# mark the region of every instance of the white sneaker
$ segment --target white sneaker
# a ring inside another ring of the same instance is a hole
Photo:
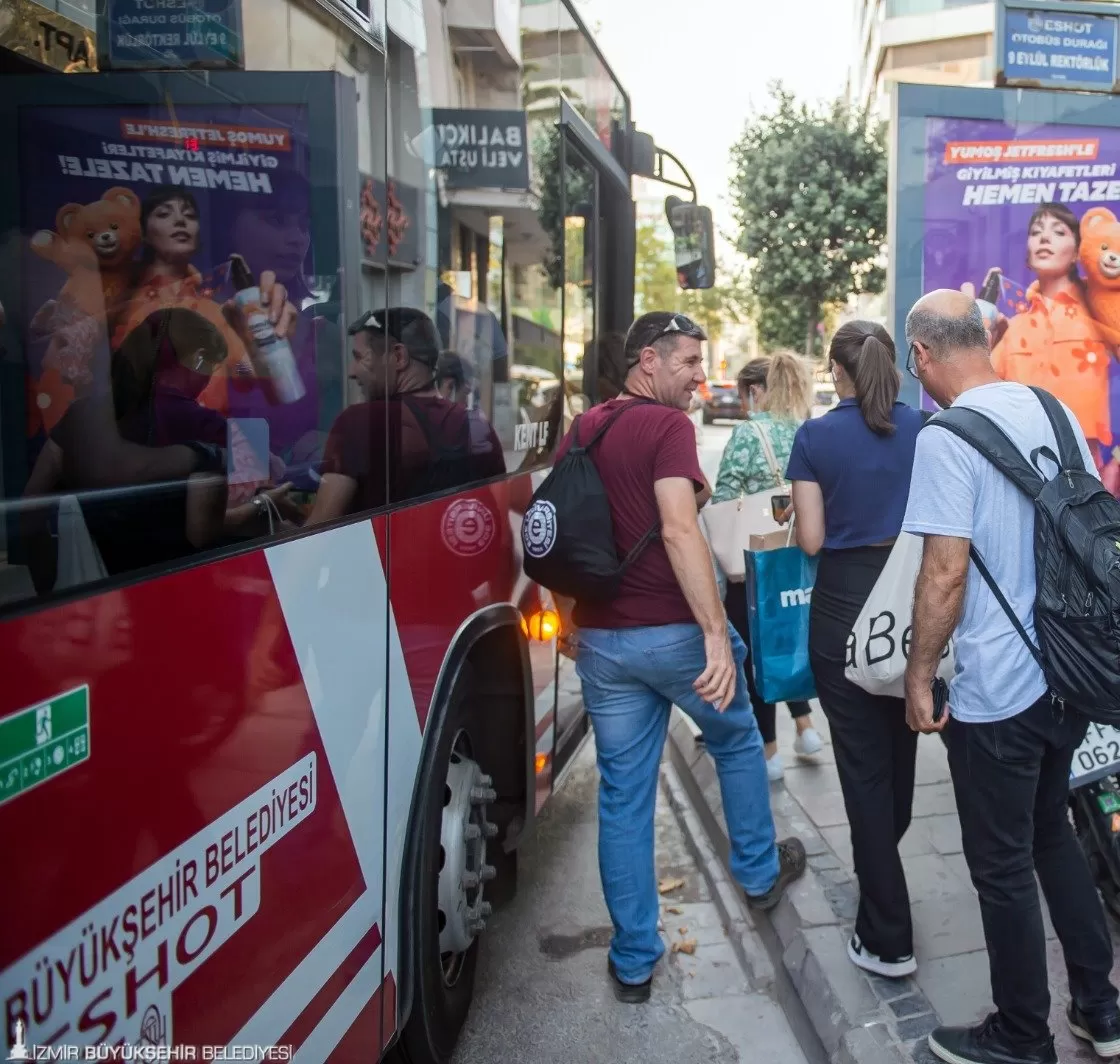
[[[794,752],[800,756],[812,756],[820,753],[823,748],[823,742],[818,732],[814,728],[809,728],[797,735],[794,744]]]
[[[784,766],[779,754],[775,754],[766,761],[768,780],[774,782],[782,780],[784,776]]]
[[[870,952],[863,945],[857,936],[853,935],[848,944],[847,950],[850,960],[857,966],[866,971],[889,978],[902,978],[914,973],[917,967],[913,954],[893,960],[886,960]]]

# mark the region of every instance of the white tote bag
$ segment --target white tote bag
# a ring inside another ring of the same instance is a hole
[[[744,552],[748,549],[751,537],[783,530],[783,526],[772,518],[771,495],[789,492],[769,439],[761,428],[754,426],[755,432],[776,485],[763,491],[707,506],[702,512],[706,536],[716,559],[729,582],[742,582],[745,578]]]
[[[909,646],[912,623],[915,586],[922,558],[923,537],[903,532],[897,539],[886,564],[857,619],[852,631],[854,642],[854,664],[849,664],[845,671],[846,678],[871,694],[904,697],[905,647]],[[951,640],[936,674],[949,682],[955,670],[953,645]]]

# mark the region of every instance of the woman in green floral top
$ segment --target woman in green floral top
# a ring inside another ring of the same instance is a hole
[[[784,351],[748,362],[738,375],[740,397],[749,419],[737,425],[723,453],[711,502],[717,503],[783,486],[769,465],[758,434],[766,434],[783,476],[797,429],[810,416],[813,398],[812,375],[805,361],[792,352]],[[785,770],[777,750],[775,705],[762,702],[755,688],[749,661],[745,670],[749,694],[764,742],[769,779],[780,780]],[[793,702],[788,704],[798,731],[793,750],[800,756],[817,754],[822,748],[822,740],[812,724],[809,702]],[[725,604],[727,616],[749,648],[745,585],[741,582],[728,583]]]

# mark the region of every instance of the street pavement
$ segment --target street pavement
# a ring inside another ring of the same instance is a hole
[[[943,742],[936,736],[920,737],[912,824],[900,846],[912,903],[918,971],[911,979],[896,981],[870,978],[862,988],[854,985],[862,980],[835,944],[850,935],[859,895],[852,865],[850,836],[825,717],[815,701],[813,719],[827,744],[821,756],[801,762],[793,753],[794,726],[783,705],[778,710],[780,752],[786,765],[785,780],[772,785],[772,805],[779,822],[796,830],[808,847],[813,882],[805,888],[819,887],[826,903],[823,914],[810,915],[811,906],[801,904],[794,919],[817,926],[811,932],[819,946],[814,978],[806,983],[815,996],[823,985],[846,1007],[822,1017],[817,1030],[829,1047],[828,1024],[849,1021],[888,1029],[903,1058],[923,1063],[934,1059],[924,1038],[935,1025],[973,1023],[992,1010],[989,972],[978,903],[962,852],[959,823]],[[1070,1035],[1063,1014],[1069,995],[1062,954],[1043,903],[1052,999],[1051,1022],[1060,1059],[1067,1064],[1098,1060],[1093,1051]],[[713,483],[722,447],[731,431],[721,424],[698,429],[701,463]],[[720,831],[724,828],[717,793],[710,786],[706,755],[695,756],[687,740],[679,744],[701,790],[706,790]],[[826,930],[835,932],[831,944],[823,937]],[[1114,981],[1120,980],[1120,963],[1113,970]]]
[[[662,898],[665,942],[687,943],[695,952],[668,952],[656,971],[651,1002],[641,1007],[616,1003],[605,970],[611,924],[602,899],[597,860],[597,779],[592,742],[588,741],[537,823],[532,839],[519,855],[519,891],[511,905],[493,915],[482,944],[474,1004],[454,1059],[455,1064],[597,1064],[607,1061],[639,1061],[643,1064],[725,1064],[763,1060],[794,1064],[815,1064],[820,1055],[808,1061],[784,1014],[767,989],[753,990],[750,972],[741,965],[704,875],[691,855],[679,823],[663,794],[659,798],[656,826],[659,883],[669,889]]]

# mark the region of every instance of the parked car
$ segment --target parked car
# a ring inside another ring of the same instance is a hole
[[[741,420],[746,417],[740,400],[737,383],[733,381],[707,381],[698,390],[702,399],[702,417],[704,425],[711,425],[717,418]]]

